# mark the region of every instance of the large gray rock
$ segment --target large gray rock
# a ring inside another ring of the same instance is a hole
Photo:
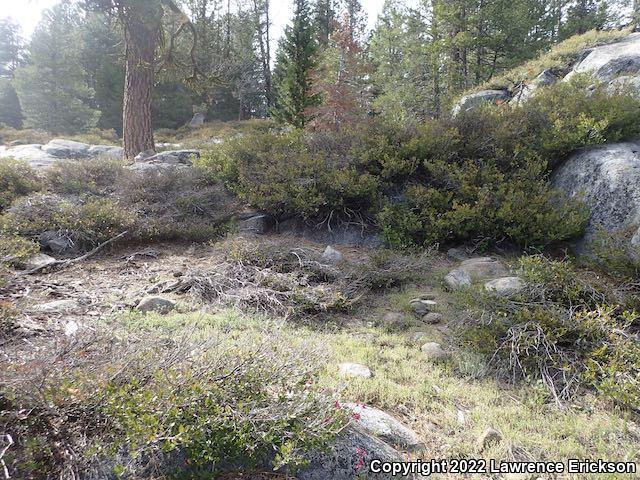
[[[265,214],[257,214],[247,218],[239,219],[238,227],[240,232],[245,233],[249,233],[259,235],[263,235],[269,232],[275,225],[274,219],[270,216]]]
[[[509,101],[511,97],[507,90],[484,90],[482,91],[462,96],[454,106],[451,113],[455,116],[462,112],[468,111],[484,103],[500,104]]]
[[[348,403],[343,406],[349,409],[352,413],[354,421],[368,433],[375,436],[388,444],[409,450],[414,450],[424,445],[415,432],[387,413],[381,410],[369,406],[353,403]]]
[[[640,74],[640,33],[632,33],[618,42],[594,48],[583,60],[579,62],[565,78],[565,80],[569,79],[576,74],[585,73],[590,73],[597,79],[601,81],[609,82],[622,75],[629,75],[636,76]]]
[[[122,147],[103,145],[91,145],[88,150],[88,155],[90,158],[103,157],[107,157],[115,159],[122,159],[124,156],[124,150]]]
[[[48,168],[60,159],[42,150],[42,145],[36,144],[29,144],[27,145],[20,145],[8,148],[4,147],[0,153],[0,157],[6,157],[24,161],[30,166],[35,169]]]
[[[605,145],[584,149],[573,154],[557,169],[552,178],[553,186],[569,196],[582,199],[590,209],[590,216],[585,236],[578,246],[582,248],[602,229],[609,232],[614,232],[630,228],[636,229],[635,237],[640,237],[638,226],[640,226],[640,141]]]
[[[67,237],[56,231],[46,231],[41,233],[38,240],[42,249],[51,251],[54,253],[58,254],[74,250],[76,245]]]
[[[45,169],[51,166],[61,159],[78,159],[104,157],[119,159],[123,157],[124,151],[121,147],[104,145],[89,145],[84,143],[61,139],[55,139],[44,145],[36,144],[20,145],[8,147],[4,146],[0,147],[0,157],[6,157],[26,161],[33,169]]]
[[[90,145],[84,143],[62,139],[54,139],[42,147],[43,151],[55,157],[68,159],[87,158],[89,154]]]
[[[318,243],[322,243],[332,245],[354,245],[365,246],[373,248],[380,247],[383,243],[377,230],[370,226],[347,223],[339,225],[332,225],[330,229],[325,226],[320,227],[315,224],[309,224],[300,219],[293,218],[280,221],[277,225],[277,232],[282,234],[302,237]]]
[[[455,269],[449,272],[445,278],[445,283],[452,289],[457,289],[470,286],[475,283],[478,283],[497,278],[508,276],[508,269],[499,261],[490,257],[478,257],[465,260]]]
[[[389,474],[379,473],[375,474],[370,471],[369,467],[372,460],[380,460],[384,462],[401,462],[405,460],[403,454],[383,441],[368,433],[359,422],[353,422],[340,434],[331,447],[328,452],[322,451],[312,452],[307,455],[308,465],[302,470],[296,473],[296,477],[300,480],[352,480],[356,479],[371,480],[384,480],[394,478]]]

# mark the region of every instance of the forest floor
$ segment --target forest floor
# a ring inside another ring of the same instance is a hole
[[[251,339],[274,333],[295,345],[303,342],[324,352],[326,362],[319,381],[346,401],[374,406],[386,411],[416,431],[424,442],[424,449],[411,454],[411,458],[432,459],[465,457],[506,460],[537,460],[558,461],[575,458],[633,461],[640,448],[640,429],[636,420],[590,394],[585,394],[565,405],[550,404],[537,386],[512,385],[485,374],[483,360],[466,349],[461,339],[467,320],[454,295],[442,287],[444,275],[459,262],[434,251],[416,268],[414,280],[360,296],[356,305],[345,311],[280,315],[266,309],[250,311],[226,298],[222,301],[207,301],[194,289],[187,291],[172,288],[197,272],[222,272],[221,266],[233,256],[244,266],[251,264],[247,251],[275,257],[295,252],[321,256],[325,246],[295,238],[272,236],[242,237],[230,234],[226,239],[206,245],[171,244],[131,245],[104,252],[62,270],[18,277],[9,294],[20,313],[21,336],[2,348],[32,348],[60,337],[75,335],[77,331],[120,327],[137,332],[159,332],[177,337],[187,334],[198,337],[243,336]],[[436,324],[427,324],[411,313],[410,300],[426,292],[436,297],[443,320]],[[176,302],[175,310],[167,314],[135,312],[135,306],[142,297],[157,294]],[[375,251],[363,247],[337,247],[344,255],[343,264],[360,266],[374,261]],[[632,478],[628,475],[525,476],[449,475],[437,478]],[[340,376],[339,366],[343,361],[366,365],[374,374],[369,378]],[[433,360],[420,349],[426,341],[438,342],[447,353],[447,359]],[[499,440],[485,445],[479,440],[489,427],[499,432]],[[397,259],[413,266],[410,253]]]

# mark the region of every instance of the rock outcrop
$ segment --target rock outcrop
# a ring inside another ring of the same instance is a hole
[[[49,167],[59,160],[64,159],[81,159],[102,157],[106,156],[112,158],[122,158],[125,152],[121,147],[105,145],[93,145],[62,139],[54,139],[44,145],[39,144],[19,145],[11,147],[0,147],[0,157],[12,158],[25,161],[34,169],[41,169]]]
[[[462,112],[468,111],[483,103],[488,103],[499,104],[507,102],[511,99],[510,93],[506,90],[483,90],[481,91],[462,96],[455,105],[452,110],[452,114],[455,116]]]
[[[640,175],[640,142],[627,142],[599,146],[580,150],[568,158],[556,171],[552,179],[553,186],[571,197],[577,197],[585,201],[590,210],[590,216],[585,236],[578,246],[581,248],[587,245],[600,230],[611,232],[633,229],[631,245],[636,249],[640,248]]]
[[[605,82],[610,82],[620,76],[636,76],[640,75],[640,33],[633,33],[617,42],[597,47],[591,50],[572,70],[563,80],[567,80],[576,74],[589,73],[593,75],[595,79]]]

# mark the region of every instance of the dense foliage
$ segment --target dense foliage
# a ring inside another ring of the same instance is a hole
[[[611,94],[603,87],[586,91],[586,79],[578,79],[545,89],[523,106],[512,108],[486,106],[452,118],[426,121],[415,127],[397,126],[378,120],[363,122],[340,132],[327,131],[262,133],[230,141],[201,160],[201,166],[222,180],[244,200],[280,218],[296,216],[317,222],[376,217],[388,244],[401,247],[451,241],[480,240],[492,242],[508,239],[523,246],[542,246],[579,235],[586,221],[586,211],[578,202],[567,199],[551,189],[548,174],[570,152],[578,147],[634,137],[640,133],[636,119],[640,109],[640,100],[633,92],[621,91]]]

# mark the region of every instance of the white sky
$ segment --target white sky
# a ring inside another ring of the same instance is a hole
[[[39,21],[43,10],[51,7],[56,4],[60,0],[0,0],[0,18],[10,17],[22,27],[24,37],[29,38]],[[281,34],[285,26],[288,22],[292,14],[291,5],[291,0],[271,0],[271,9],[272,35],[275,41]],[[368,18],[368,27],[372,28],[379,13],[382,9],[384,0],[362,0],[363,7],[367,14]]]

